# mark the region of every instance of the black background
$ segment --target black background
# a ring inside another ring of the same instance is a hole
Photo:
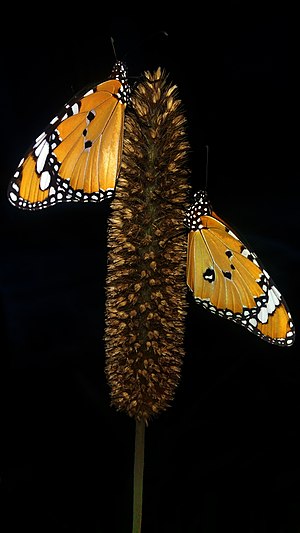
[[[234,1],[199,5],[197,14],[186,2],[178,13],[170,3],[163,14],[159,5],[139,5],[140,17],[114,4],[105,8],[84,4],[61,13],[60,6],[47,6],[41,14],[30,11],[7,12],[1,26],[8,29],[1,42],[1,287],[3,425],[2,484],[7,522],[4,517],[0,531],[130,533],[131,525],[134,421],[112,409],[104,373],[104,314],[106,263],[106,227],[109,205],[60,205],[38,213],[21,212],[10,205],[6,198],[7,184],[25,151],[65,102],[82,87],[106,79],[115,61],[109,37],[114,37],[118,58],[126,60],[133,83],[143,70],[164,66],[179,89],[188,121],[188,135],[191,146],[191,184],[195,192],[205,184],[205,145],[209,145],[209,192],[216,212],[240,231],[255,250],[287,301],[297,329],[299,325],[299,156],[299,46],[295,11],[285,3],[279,7]],[[150,423],[146,431],[143,533],[300,532],[300,445],[299,422],[300,396],[299,350],[296,342],[292,348],[284,349],[269,345],[238,326],[204,312],[188,294],[189,308],[186,329],[186,353],[181,380],[172,407]]]

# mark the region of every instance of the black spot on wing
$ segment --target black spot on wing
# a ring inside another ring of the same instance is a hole
[[[86,142],[85,140],[84,147],[86,149],[87,149],[91,147],[92,145],[92,141],[88,140]]]
[[[203,278],[207,281],[211,283],[215,280],[215,273],[214,269],[210,268],[207,268],[205,272],[203,274]]]

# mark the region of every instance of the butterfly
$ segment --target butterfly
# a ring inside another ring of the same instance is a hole
[[[206,191],[195,192],[193,202],[186,212],[184,222],[188,230],[187,271],[187,284],[193,293],[195,300],[211,312],[240,324],[267,342],[280,346],[291,346],[295,339],[295,330],[290,313],[282,296],[269,275],[263,267],[256,254],[245,245],[240,238],[213,210]]]
[[[8,187],[8,199],[15,206],[21,209],[34,210],[46,208],[59,202],[81,201],[88,202],[98,202],[112,196],[120,167],[123,142],[124,116],[126,106],[130,100],[131,90],[127,80],[127,70],[124,63],[117,61],[108,80],[92,87],[75,96],[65,105],[60,113],[52,119],[48,127],[36,140],[20,163]]]

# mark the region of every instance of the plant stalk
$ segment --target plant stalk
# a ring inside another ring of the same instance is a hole
[[[133,500],[133,526],[132,533],[141,533],[142,515],[143,486],[144,458],[145,425],[144,419],[140,421],[136,420],[135,443],[134,475]]]

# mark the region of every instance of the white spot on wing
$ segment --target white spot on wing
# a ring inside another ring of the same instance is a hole
[[[255,318],[251,318],[249,321],[249,325],[250,324],[254,327],[256,328],[257,326],[257,320]]]
[[[35,152],[34,152],[36,157],[38,157],[43,149],[46,141],[44,138],[42,141],[41,141],[36,145]]]
[[[49,153],[49,146],[48,142],[44,141],[43,142],[40,148],[39,146],[35,153],[38,157],[36,164],[36,169],[38,174],[39,174],[43,171],[47,157]],[[36,153],[37,151],[40,153]]]
[[[246,257],[247,259],[250,253],[248,249],[246,248],[244,248],[242,252],[242,255]]]
[[[40,180],[40,188],[43,192],[44,191],[49,188],[50,182],[51,177],[49,172],[47,171],[43,171],[45,172],[42,172]]]
[[[15,203],[16,202],[18,197],[17,196],[15,193],[11,192],[10,193],[10,197],[11,201]]]
[[[73,113],[74,114],[78,114],[79,110],[79,107],[77,103],[76,103],[74,104],[73,104],[71,108]]]
[[[257,316],[258,320],[262,323],[267,323],[269,314],[268,311],[269,310],[265,307],[262,307],[259,312]]]
[[[42,141],[46,138],[46,133],[44,132],[40,134],[37,138],[33,147],[33,148],[37,147],[40,143]]]
[[[274,294],[275,294],[279,301],[281,301],[281,294],[275,286],[273,286],[272,289]]]
[[[229,236],[230,235],[237,240],[239,240],[237,236],[230,230],[228,232]]]
[[[272,300],[273,305],[275,310],[275,307],[279,306],[280,302],[280,298],[279,300],[278,295],[281,296],[280,294],[274,286],[270,289],[269,294],[269,300]]]

